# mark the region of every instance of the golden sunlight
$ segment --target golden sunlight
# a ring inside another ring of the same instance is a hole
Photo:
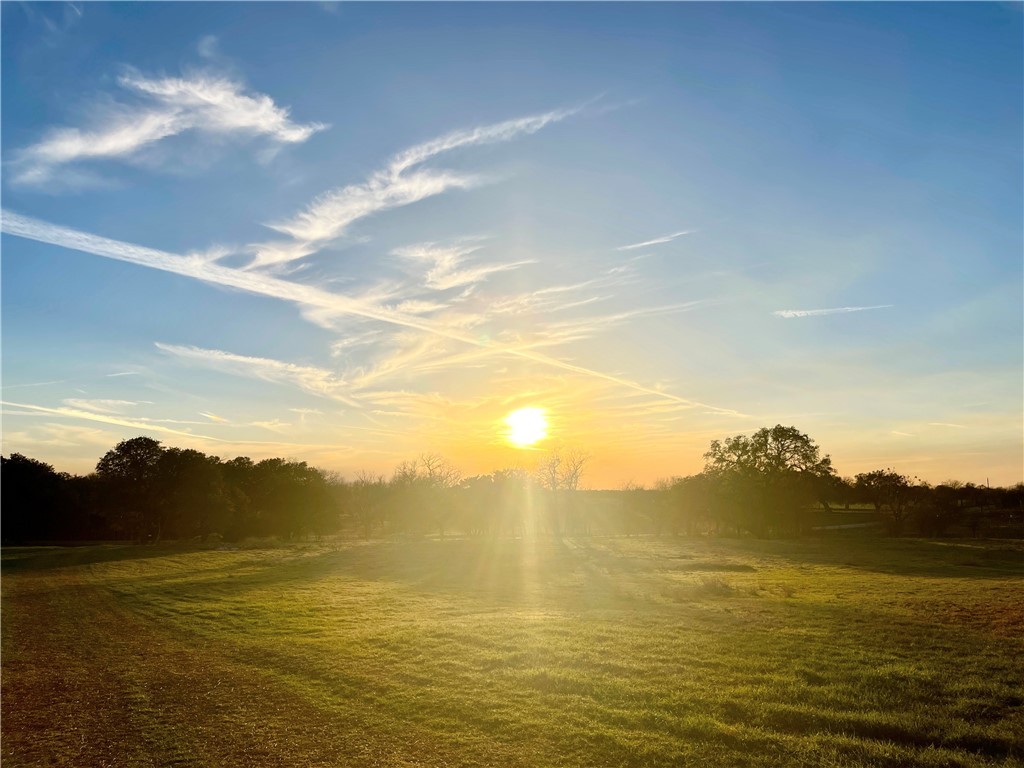
[[[529,407],[516,410],[509,414],[504,420],[509,429],[507,437],[508,441],[517,447],[526,447],[534,444],[547,436],[547,422],[544,409]]]

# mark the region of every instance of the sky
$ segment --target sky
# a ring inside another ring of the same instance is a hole
[[[584,487],[611,488],[699,472],[710,441],[783,423],[810,435],[843,476],[888,467],[923,480],[1010,484],[1024,480],[1024,217],[1022,5],[1009,3],[639,4],[2,3],[2,447],[84,474],[118,441],[139,435],[217,455],[300,459],[351,478],[361,471],[388,475],[399,462],[438,453],[469,476],[507,467],[531,468],[556,449],[587,453]],[[519,408],[543,409],[548,436],[528,447],[510,443],[505,417]]]

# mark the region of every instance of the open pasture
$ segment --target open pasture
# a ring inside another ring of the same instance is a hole
[[[205,549],[164,546],[110,546],[12,549],[3,551],[3,764],[7,766],[535,766],[1018,765],[1024,763],[1024,547],[1010,542],[887,540],[841,536],[815,540],[769,541],[615,537],[556,541],[548,539],[429,539]]]

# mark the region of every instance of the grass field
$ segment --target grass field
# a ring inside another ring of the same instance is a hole
[[[1008,542],[891,540],[836,537],[802,542],[613,538],[557,542],[546,540],[424,540],[241,548],[225,550],[119,546],[4,550],[2,593],[2,758],[4,766],[675,766],[1024,765],[1024,546]]]

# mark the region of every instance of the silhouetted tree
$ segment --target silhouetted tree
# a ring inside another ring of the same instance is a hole
[[[256,490],[255,463],[248,457],[241,456],[222,462],[220,467],[224,485],[228,518],[225,524],[224,537],[229,540],[237,541],[249,536],[258,535],[258,522],[253,500]]]
[[[535,489],[528,472],[521,468],[507,468],[491,473],[493,507],[486,527],[496,534],[507,533],[514,536],[523,536],[526,531],[526,518],[534,508]]]
[[[0,503],[3,517],[2,522],[3,539],[5,543],[19,543],[31,541],[44,541],[62,538],[66,527],[64,506],[66,502],[63,488],[66,478],[57,473],[50,464],[15,453],[8,458],[0,458]]]
[[[899,535],[903,531],[908,511],[916,496],[911,479],[890,468],[857,474],[855,481],[855,488],[862,500],[873,505],[877,511],[887,511],[889,515],[889,531],[894,535]]]
[[[581,449],[573,447],[555,446],[539,464],[536,473],[537,483],[546,491],[543,517],[549,531],[554,537],[566,532],[577,534],[585,531],[585,522],[582,518],[582,511],[574,492],[578,490],[589,455]]]
[[[463,531],[470,536],[484,535],[494,530],[498,515],[498,491],[494,475],[476,476],[464,479],[460,485],[457,495],[457,521]]]
[[[156,467],[157,508],[161,519],[160,527],[167,536],[178,538],[205,537],[212,533],[224,534],[229,522],[230,496],[226,490],[219,459],[192,449],[167,448],[162,453]]]
[[[527,474],[521,470],[499,470],[490,474],[468,478],[462,482],[457,490],[458,506],[458,521],[464,531],[470,535],[502,534],[521,535],[523,512],[528,502],[526,492]]]
[[[163,512],[157,502],[156,480],[158,475],[157,467],[164,451],[159,441],[146,437],[136,437],[119,443],[102,457],[96,466],[96,474],[105,484],[105,496],[114,511],[114,525],[130,538],[140,541],[158,541],[162,534]]]
[[[448,528],[458,519],[459,511],[453,489],[459,485],[462,475],[455,467],[438,454],[425,454],[415,461],[404,461],[396,467],[389,482],[386,506],[388,518],[397,531],[422,534],[435,529],[443,536]]]
[[[749,437],[742,435],[713,441],[705,457],[705,472],[713,479],[720,498],[736,515],[735,522],[761,537],[789,528],[800,534],[804,527],[803,512],[809,502],[820,497],[822,484],[830,481],[834,473],[829,455],[822,457],[818,446],[806,435],[795,428],[778,425],[771,428],[762,428]]]
[[[850,505],[856,501],[855,480],[849,477],[840,477],[836,474],[823,479],[819,486],[819,501],[826,510],[830,510],[835,505],[841,506],[848,511]]]
[[[689,536],[695,535],[702,526],[706,526],[710,521],[711,499],[715,479],[704,473],[683,477],[677,477],[667,481],[660,482],[657,487],[665,496],[664,513],[659,529],[677,535],[682,531]]]
[[[777,426],[711,443],[702,474],[659,482],[654,490],[632,485],[619,492],[586,492],[578,490],[588,454],[558,447],[542,460],[533,478],[522,469],[507,469],[463,480],[460,472],[435,453],[399,465],[390,480],[363,473],[352,483],[304,463],[275,458],[254,463],[248,456],[224,461],[195,450],[165,447],[147,436],[121,441],[100,459],[95,473],[84,478],[56,472],[51,465],[17,454],[0,458],[3,543],[126,538],[144,541],[223,534],[226,539],[272,535],[288,539],[309,534],[320,536],[340,530],[342,509],[354,528],[367,537],[378,531],[445,532],[453,528],[468,534],[589,533],[591,523],[620,533],[745,530],[764,536],[804,530],[802,514],[814,500],[826,506],[866,500],[888,516],[890,532],[901,533],[911,521],[923,535],[940,536],[950,531],[999,531],[998,536],[1024,533],[1024,483],[1010,488],[991,488],[950,480],[933,488],[890,469],[859,474],[855,480],[838,478],[813,441],[793,427]]]
[[[913,513],[918,530],[922,535],[936,537],[944,535],[948,528],[958,522],[964,509],[963,489],[965,484],[956,481],[948,481],[933,488],[924,483],[916,487],[916,502],[913,508]]]
[[[275,535],[290,540],[305,533],[320,535],[337,526],[337,510],[322,471],[308,466],[307,462],[292,462],[278,458],[262,460],[252,468],[252,492],[251,500],[255,514],[255,521],[261,535]]]
[[[362,471],[357,476],[356,480],[347,487],[346,504],[348,513],[365,538],[369,538],[374,530],[384,529],[387,498],[387,484],[383,476]]]
[[[647,532],[663,533],[667,530],[677,532],[676,515],[671,494],[664,488],[649,489],[633,481],[628,481],[619,489],[624,501],[622,512],[622,529],[629,535]]]
[[[70,540],[109,540],[113,535],[108,517],[108,512],[105,508],[105,483],[94,473],[84,476],[61,474],[65,477],[63,498],[67,508],[68,529],[60,538]]]
[[[404,533],[423,532],[417,500],[420,478],[417,462],[406,460],[396,466],[388,483],[388,491],[385,508],[388,521],[395,531]]]
[[[420,456],[419,465],[418,499],[424,520],[430,529],[436,529],[443,538],[446,532],[456,519],[458,511],[455,504],[455,495],[453,491],[462,481],[462,473],[444,458],[435,453]]]

